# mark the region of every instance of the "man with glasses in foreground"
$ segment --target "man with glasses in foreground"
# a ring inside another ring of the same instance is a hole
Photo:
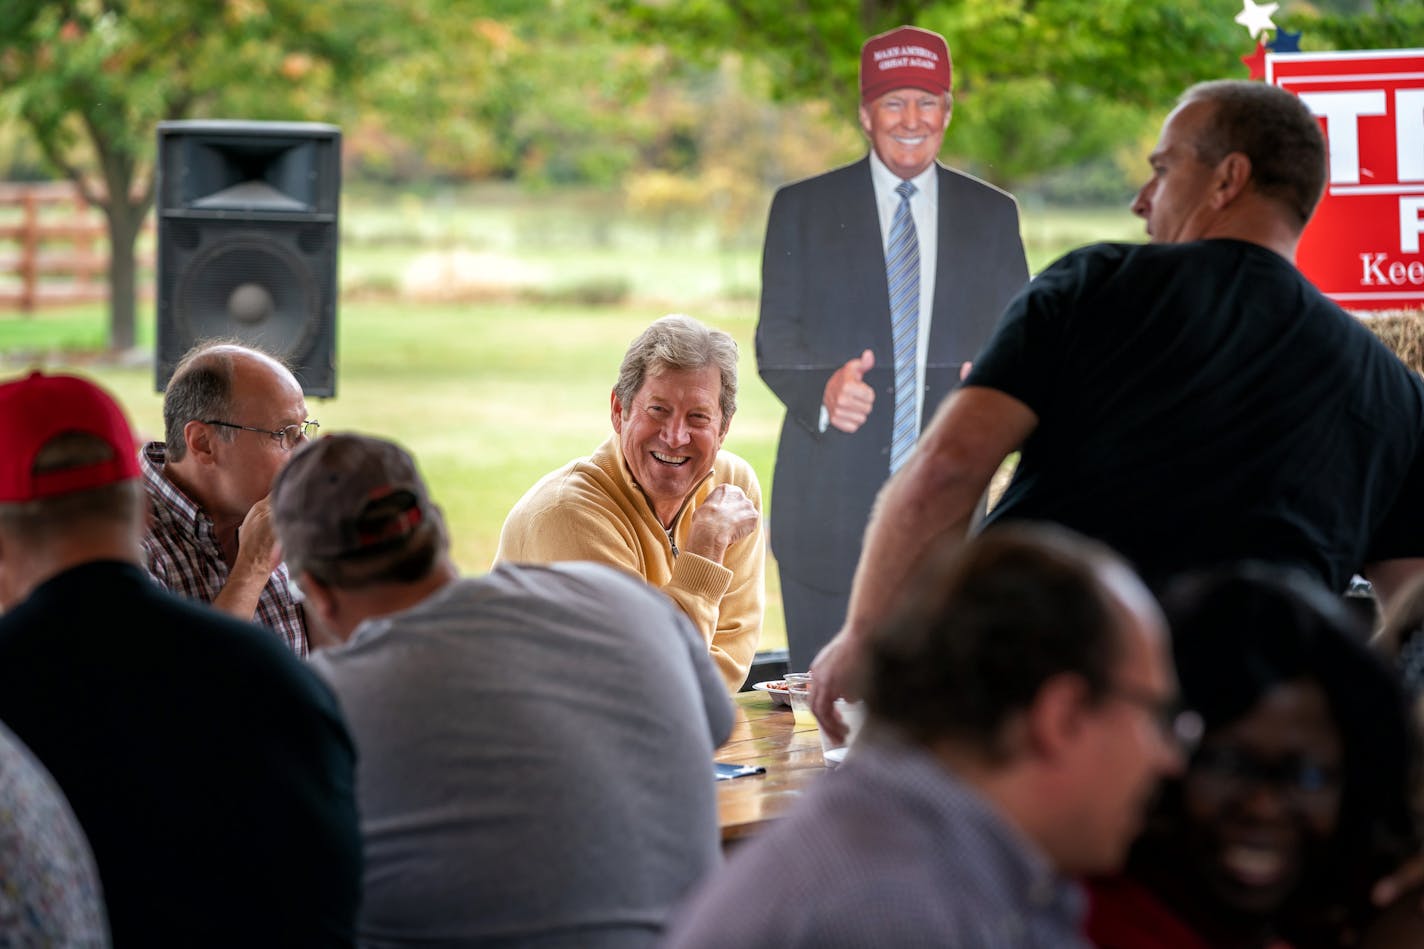
[[[669,947],[747,945],[791,947],[832,945],[1081,946],[1082,897],[1069,875],[1110,871],[1121,864],[1160,776],[1180,771],[1185,746],[1199,733],[1199,719],[1176,711],[1177,690],[1165,624],[1152,597],[1127,565],[1101,545],[1048,525],[1014,525],[989,533],[958,549],[941,547],[906,591],[900,611],[871,636],[864,689],[870,717],[850,755],[783,820],[740,852],[691,903],[675,926]]]
[[[144,545],[149,571],[162,586],[176,593],[207,602],[226,613],[274,629],[296,655],[306,657],[309,647],[307,625],[284,564],[271,523],[268,496],[273,480],[298,446],[316,433],[317,423],[309,418],[302,390],[290,371],[273,357],[254,348],[228,343],[204,343],[192,349],[178,364],[164,392],[165,441],[148,444],[141,453],[141,464],[152,513]]]

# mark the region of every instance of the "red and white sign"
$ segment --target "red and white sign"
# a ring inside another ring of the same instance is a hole
[[[1345,52],[1271,53],[1266,58],[1266,80],[1298,95],[1320,119],[1329,144],[1329,173],[1325,194],[1299,245],[1297,262],[1304,274],[1339,304],[1350,309],[1388,309],[1424,307],[1424,129],[1424,49]]]

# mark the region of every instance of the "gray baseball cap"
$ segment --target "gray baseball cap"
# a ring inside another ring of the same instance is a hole
[[[271,502],[276,528],[287,558],[296,562],[365,559],[401,549],[417,535],[423,536],[439,522],[410,453],[393,442],[358,434],[337,434],[322,437],[299,449],[275,479]]]

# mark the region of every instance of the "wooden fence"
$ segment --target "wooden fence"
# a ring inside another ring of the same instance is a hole
[[[0,184],[0,308],[30,312],[39,307],[107,299],[108,236],[103,214],[87,204],[72,183]],[[153,284],[151,239],[153,226],[151,216],[141,235],[137,255],[137,283],[141,297],[151,297]]]

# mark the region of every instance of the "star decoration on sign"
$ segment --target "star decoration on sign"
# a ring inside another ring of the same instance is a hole
[[[1302,33],[1298,31],[1293,33],[1281,27],[1277,32],[1274,38],[1269,45],[1270,50],[1277,53],[1293,53],[1300,52],[1300,41]]]
[[[1256,38],[1259,34],[1276,29],[1271,17],[1279,7],[1278,3],[1257,4],[1251,0],[1243,0],[1243,10],[1233,19],[1239,24],[1248,29],[1252,38]]]
[[[1267,46],[1258,38],[1253,54],[1241,57],[1241,61],[1247,66],[1250,72],[1250,80],[1265,79]]]

